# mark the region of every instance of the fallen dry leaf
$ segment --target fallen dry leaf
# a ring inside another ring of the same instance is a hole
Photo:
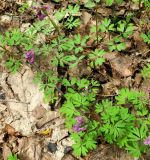
[[[9,155],[11,154],[11,150],[10,149],[5,142],[3,145],[3,149],[2,153],[3,157],[3,160],[7,160]]]
[[[92,15],[87,12],[83,12],[82,15],[83,21],[85,26],[86,24],[87,26],[87,24],[90,20],[92,16]]]
[[[36,139],[33,137],[27,138],[25,137],[21,139],[18,139],[18,145],[19,143],[18,147],[20,158],[24,160],[41,160],[42,154],[42,148],[40,140]]]
[[[133,36],[135,43],[136,46],[141,55],[144,57],[149,53],[149,48],[146,43],[144,43],[143,39],[141,37],[139,32],[137,30],[133,35]]]
[[[47,123],[59,117],[60,116],[59,112],[55,111],[48,111],[45,115],[44,117],[39,120],[38,121],[36,124],[37,128],[40,128]]]
[[[46,112],[46,109],[42,106],[37,106],[33,111],[32,113],[35,118],[38,119],[42,118]]]
[[[16,134],[15,127],[14,129],[11,125],[7,124],[5,126],[5,131],[10,135],[15,135],[15,132]]]
[[[112,70],[113,74],[113,77],[119,76],[124,77],[128,77],[132,75],[134,70],[132,69],[136,66],[133,66],[132,63],[133,63],[130,57],[128,57],[117,55],[114,59],[110,60],[111,67],[113,71]]]
[[[103,15],[104,16],[108,16],[112,14],[112,10],[108,8],[100,7],[97,9],[97,12]]]

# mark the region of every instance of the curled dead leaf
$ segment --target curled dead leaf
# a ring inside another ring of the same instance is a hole
[[[5,130],[4,128],[5,132],[6,132],[10,135],[15,135],[16,134],[15,127],[14,129],[11,125],[7,124],[5,126]]]

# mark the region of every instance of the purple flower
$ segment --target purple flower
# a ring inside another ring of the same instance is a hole
[[[35,59],[35,55],[33,50],[30,50],[25,53],[25,57],[28,63],[29,62],[31,64],[33,64]]]
[[[146,145],[150,145],[150,136],[148,137],[147,138],[146,140],[145,138],[144,144]]]
[[[83,124],[83,122],[84,122],[82,117],[77,117],[75,118],[76,120],[79,125]]]
[[[43,9],[50,10],[50,6],[46,5],[42,7]]]
[[[42,13],[43,12],[39,10],[36,15],[39,19],[39,20],[43,20],[46,16],[46,15]]]
[[[85,131],[87,129],[83,127],[80,127],[80,126],[76,124],[76,125],[73,126],[73,130],[76,132]]]
[[[41,20],[43,20],[46,16],[47,15],[46,11],[50,10],[50,6],[46,5],[45,6],[39,7],[34,6],[32,7],[35,11],[36,12],[36,16]]]
[[[81,127],[84,125],[84,121],[82,117],[80,116],[75,118],[77,123],[77,125],[76,123],[73,127],[73,130],[76,132],[85,131],[87,129],[85,127]]]

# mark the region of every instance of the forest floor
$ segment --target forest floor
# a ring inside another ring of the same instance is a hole
[[[105,138],[98,137],[96,149],[90,150],[86,156],[80,156],[83,158],[76,158],[72,151],[73,140],[71,139],[69,130],[65,127],[65,119],[59,110],[64,102],[63,94],[65,94],[67,89],[62,85],[60,81],[57,81],[54,87],[54,101],[44,101],[46,92],[41,89],[45,85],[39,87],[34,81],[37,70],[47,74],[47,70],[52,70],[57,78],[65,78],[69,80],[74,76],[78,79],[85,78],[89,80],[93,79],[99,82],[95,103],[107,98],[113,102],[115,97],[121,88],[125,88],[143,91],[149,100],[150,86],[150,78],[146,74],[146,78],[141,74],[142,70],[150,61],[150,50],[149,46],[150,42],[150,13],[143,2],[133,1],[124,1],[120,4],[107,5],[103,2],[96,1],[76,0],[69,1],[57,0],[41,0],[37,1],[31,0],[8,0],[0,0],[0,35],[4,35],[6,32],[17,28],[24,32],[33,25],[38,35],[35,44],[31,44],[35,42],[30,40],[28,45],[21,47],[13,42],[9,42],[9,35],[7,40],[9,44],[6,43],[0,50],[2,53],[4,48],[5,52],[0,58],[0,151],[0,160],[18,160],[16,159],[8,159],[11,153],[16,154],[19,160],[74,160],[78,159],[85,160],[150,160],[150,152],[147,152],[138,158],[131,156],[128,152],[123,149],[119,149],[116,144],[109,144]],[[77,41],[78,48],[74,48],[75,55],[81,55],[76,57],[66,57],[67,52],[72,55],[72,49],[64,49],[66,47],[71,48],[72,43],[63,45],[64,53],[59,55],[55,55],[57,41],[56,37],[63,35],[70,39],[77,34],[81,36]],[[88,53],[96,49],[105,50],[105,54],[99,58],[93,54],[94,58],[88,57]],[[42,7],[43,6],[50,6],[47,13],[51,18],[53,23],[50,26],[46,21],[48,18],[43,8],[41,12],[34,6]],[[80,9],[71,8],[67,13],[59,12],[56,16],[59,20],[55,22],[54,14],[61,10],[67,10],[69,5],[75,6],[77,3],[80,7]],[[25,51],[29,51],[31,47],[35,53],[33,62],[23,55]],[[44,47],[40,44],[52,44],[53,39],[55,41],[54,45],[49,48]],[[86,36],[90,36],[83,42],[83,46],[79,47],[81,39]],[[142,34],[147,34],[149,40],[143,40]],[[12,56],[16,60],[13,66],[10,64],[11,60]],[[18,70],[16,63],[19,61],[20,66]],[[34,39],[32,31],[30,39]],[[50,51],[53,46],[53,52],[51,56]],[[67,67],[73,63],[74,67]],[[0,44],[3,41],[0,36]],[[148,111],[149,113],[150,107],[148,103]],[[49,64],[51,60],[54,65]],[[149,68],[149,76],[150,74],[150,66]],[[93,119],[97,119],[96,115]]]

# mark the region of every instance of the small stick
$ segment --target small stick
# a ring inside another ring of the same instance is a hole
[[[9,102],[20,103],[27,104],[31,104],[29,102],[25,102],[12,100],[0,100],[0,102]]]
[[[97,43],[97,47],[98,45],[98,11],[97,13],[98,6],[96,4],[96,33]]]

